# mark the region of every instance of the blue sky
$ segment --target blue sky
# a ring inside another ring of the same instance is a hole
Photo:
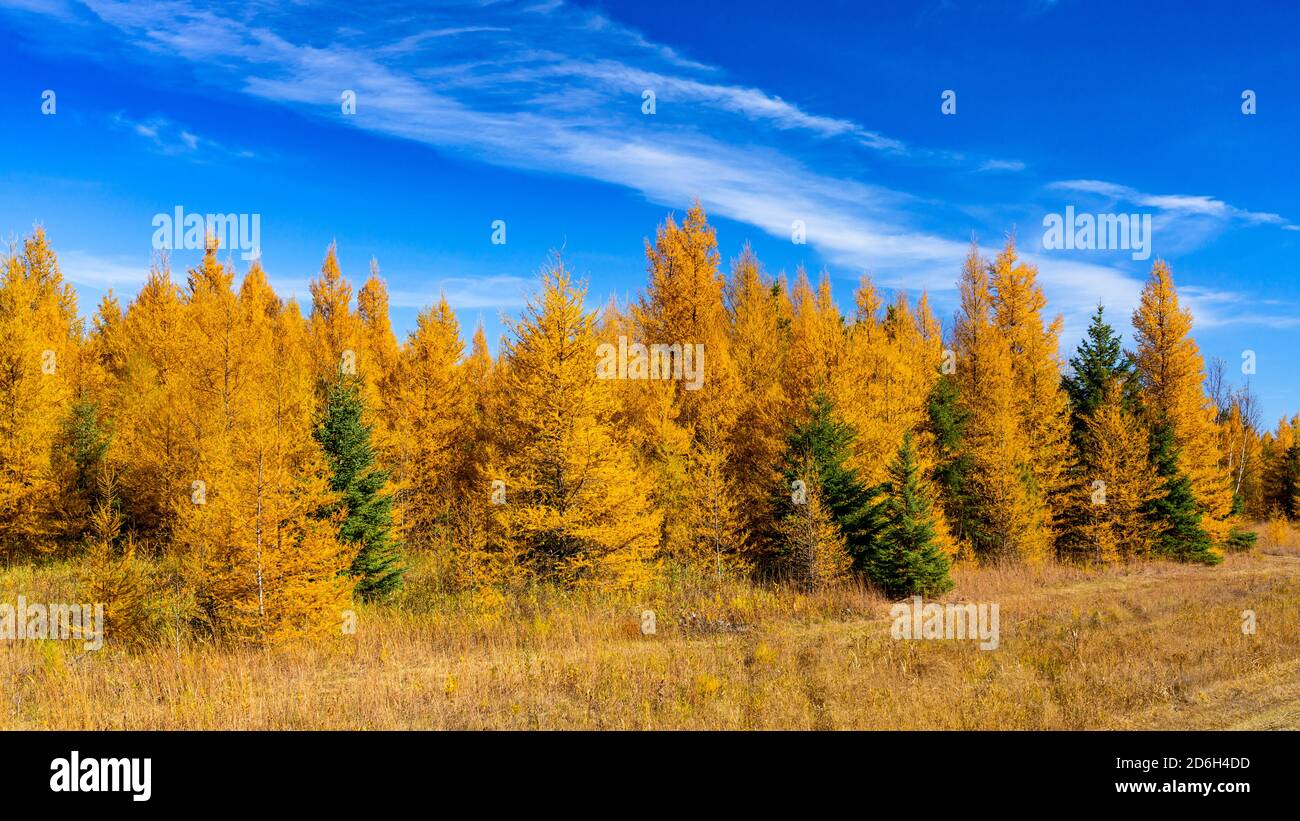
[[[1126,3],[1029,0],[879,4],[654,2],[244,3],[0,0],[0,112],[0,230],[21,234],[42,222],[89,312],[107,287],[129,296],[148,270],[156,213],[259,213],[263,263],[280,293],[304,299],[328,242],[337,238],[343,270],[358,285],[375,256],[392,294],[395,326],[404,333],[420,309],[445,292],[468,332],[481,319],[494,339],[503,313],[517,312],[549,250],[561,247],[572,266],[591,280],[592,302],[633,293],[644,283],[643,241],[667,213],[700,198],[717,228],[724,261],[750,241],[769,270],[828,269],[844,307],[863,271],[888,288],[928,289],[947,325],[955,304],[955,279],[972,233],[991,255],[1009,230],[1038,267],[1051,309],[1067,319],[1063,355],[1069,355],[1098,300],[1123,331],[1150,263],[1120,251],[1042,248],[1044,215],[1065,212],[1151,214],[1153,255],[1170,260],[1205,355],[1223,357],[1237,382],[1243,350],[1257,352],[1256,388],[1268,423],[1300,408],[1295,366],[1300,336],[1300,176],[1297,38],[1300,10],[1280,4],[1184,3],[1176,15]],[[505,220],[507,243],[491,244],[493,220]],[[807,225],[807,244],[790,242],[795,219]],[[356,92],[356,114],[341,112],[342,91]],[[943,91],[956,92],[956,114],[941,113]],[[1241,113],[1245,89],[1255,91],[1257,114]],[[172,266],[190,266],[198,252],[177,251]],[[40,111],[46,89],[55,91],[55,115]],[[644,90],[655,91],[655,114],[642,113]]]

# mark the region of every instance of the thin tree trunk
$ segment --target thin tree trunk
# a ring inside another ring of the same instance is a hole
[[[264,455],[259,452],[258,461],[257,490],[256,523],[255,527],[256,535],[256,552],[257,574],[259,630],[262,640],[265,641],[265,622],[262,547],[262,511],[264,487],[263,478],[263,471]]]

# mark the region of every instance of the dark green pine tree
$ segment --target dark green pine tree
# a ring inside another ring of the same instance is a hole
[[[1123,350],[1120,337],[1104,319],[1104,307],[1099,305],[1087,331],[1087,337],[1080,343],[1076,355],[1070,359],[1071,373],[1063,377],[1063,385],[1071,403],[1072,437],[1077,449],[1082,446],[1086,425],[1085,420],[1102,402],[1108,382],[1120,379],[1125,388],[1126,411],[1137,412],[1138,401],[1136,380],[1132,379],[1133,367]]]
[[[886,525],[876,550],[871,553],[866,562],[866,572],[871,581],[891,596],[923,595],[928,596],[938,595],[952,589],[953,583],[948,574],[950,562],[937,543],[932,502],[923,486],[911,432],[905,436],[895,459],[889,468],[888,494],[883,506]]]
[[[341,495],[340,501],[321,512],[325,517],[344,509],[346,515],[340,526],[339,537],[342,542],[358,546],[358,551],[347,573],[356,578],[355,592],[366,600],[382,598],[400,586],[405,569],[401,561],[400,546],[392,537],[392,496],[383,492],[388,473],[375,466],[375,456],[371,443],[371,428],[362,421],[364,406],[355,377],[342,377],[327,389],[324,411],[315,435],[324,450],[331,472],[330,488]]]
[[[61,519],[67,523],[63,536],[72,541],[79,541],[83,536],[92,511],[103,499],[100,492],[100,483],[105,457],[111,441],[111,432],[99,416],[97,406],[91,402],[79,400],[72,405],[55,442],[52,455],[55,467],[64,477],[58,503]],[[115,500],[113,508],[120,508]]]
[[[1162,480],[1161,494],[1147,505],[1146,512],[1156,534],[1154,549],[1157,554],[1183,561],[1214,565],[1222,561],[1222,557],[1212,550],[1212,541],[1201,525],[1202,512],[1194,497],[1191,482],[1188,476],[1180,470],[1178,452],[1171,426],[1159,423],[1152,430],[1152,462]]]
[[[832,401],[825,395],[819,394],[814,397],[807,419],[789,435],[781,467],[783,482],[775,496],[776,514],[772,517],[774,521],[781,521],[789,510],[792,482],[799,478],[806,460],[811,460],[817,473],[823,498],[846,541],[855,569],[862,570],[867,556],[873,550],[882,525],[878,501],[883,489],[867,487],[847,464],[856,434],[852,427],[837,418]]]
[[[970,544],[976,552],[983,552],[989,540],[986,529],[979,515],[981,507],[975,493],[973,477],[974,462],[964,443],[970,412],[961,404],[959,384],[951,375],[944,375],[939,378],[928,399],[928,426],[935,439],[937,458],[932,478],[939,493],[939,501],[949,525],[950,530],[955,537]]]
[[[99,469],[109,446],[112,437],[99,417],[97,405],[80,399],[72,405],[68,417],[64,420],[58,442],[58,457],[67,463],[72,474],[73,490],[85,497],[88,506],[94,505]]]

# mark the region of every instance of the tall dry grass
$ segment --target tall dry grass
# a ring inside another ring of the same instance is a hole
[[[75,642],[25,641],[0,643],[1,725],[7,728],[512,728],[701,728],[1025,728],[1300,726],[1300,557],[1257,553],[1231,556],[1218,568],[1157,563],[1094,570],[1062,566],[955,569],[956,589],[942,600],[1000,604],[1001,646],[982,652],[974,641],[895,641],[890,636],[889,602],[857,586],[814,594],[736,584],[670,585],[634,600],[542,589],[514,598],[450,593],[439,584],[436,568],[419,562],[398,601],[385,606],[358,606],[356,634],[276,652],[215,647],[190,641],[137,652],[85,652]],[[66,566],[12,568],[0,574],[0,601],[75,601],[73,576]],[[642,609],[656,611],[657,633],[646,637],[640,631]],[[1256,634],[1241,631],[1244,610],[1255,612]]]

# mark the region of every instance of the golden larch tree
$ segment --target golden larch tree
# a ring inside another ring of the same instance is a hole
[[[1042,313],[1048,303],[1037,281],[1037,268],[1019,258],[1013,237],[1009,237],[992,266],[994,328],[1010,351],[1016,409],[1024,430],[1032,489],[1044,517],[1042,525],[1054,538],[1059,532],[1067,473],[1072,455],[1070,440],[1069,400],[1061,381],[1061,362],[1058,355],[1062,319],[1059,315],[1051,323],[1044,323]]]
[[[24,241],[21,253],[12,247],[3,262],[0,284],[0,524],[0,551],[8,555],[52,548],[54,539],[65,529],[53,506],[60,493],[52,453],[61,428],[68,417],[74,398],[81,344],[81,325],[76,315],[75,293],[64,281],[43,229],[39,227]]]
[[[469,589],[508,584],[522,575],[513,563],[513,557],[492,531],[491,505],[494,501],[490,466],[493,462],[496,444],[496,421],[505,398],[499,389],[500,370],[490,355],[484,328],[480,321],[473,335],[469,354],[459,367],[460,383],[465,391],[467,413],[453,457],[454,491],[450,501],[445,534],[449,550],[450,578],[457,587]]]
[[[471,407],[459,364],[464,352],[458,320],[444,297],[440,297],[438,304],[421,312],[402,350],[399,365],[398,417],[391,422],[399,447],[393,467],[395,480],[400,490],[398,498],[411,544],[425,548],[434,547],[457,492],[457,470],[461,462],[461,448]]]
[[[309,328],[312,345],[312,363],[315,378],[320,389],[333,382],[341,372],[357,373],[361,356],[361,320],[352,308],[352,287],[342,274],[337,260],[337,243],[330,243],[319,274],[309,285],[312,301]]]
[[[1283,517],[1294,520],[1300,513],[1300,414],[1289,418],[1280,419],[1275,429],[1264,436],[1261,442],[1261,466],[1259,510],[1262,517]]]
[[[805,270],[799,267],[790,297],[790,340],[783,374],[785,391],[794,409],[801,414],[810,407],[814,396],[822,391],[828,394],[845,353],[846,342],[843,318],[832,296],[829,274],[823,272],[815,293]]]
[[[167,257],[158,259],[122,319],[122,363],[103,403],[114,430],[108,458],[118,472],[118,485],[127,515],[126,528],[167,538],[174,522],[176,500],[188,493],[197,458],[194,433],[186,418],[194,400],[188,393],[186,367],[186,308],[179,286],[172,280]]]
[[[650,505],[651,482],[638,470],[631,449],[621,443],[612,424],[617,402],[609,381],[597,379],[596,316],[584,309],[585,286],[575,282],[558,257],[542,274],[541,293],[528,301],[523,317],[510,325],[504,391],[510,398],[500,418],[501,449],[492,473],[505,483],[506,503],[493,506],[498,530],[509,541],[520,564],[534,575],[567,583],[635,590],[648,582],[659,529],[659,513]]]
[[[974,462],[975,492],[979,507],[980,533],[972,534],[974,551],[983,559],[1015,558],[1035,563],[1049,557],[1052,540],[1041,501],[1033,489],[1031,451],[1021,415],[1010,348],[994,322],[995,305],[987,266],[974,243],[964,264],[960,286],[961,304],[954,329],[956,370],[962,403],[969,415],[965,446]]]
[[[1230,480],[1224,471],[1215,421],[1216,410],[1204,390],[1205,366],[1197,345],[1191,335],[1193,317],[1190,311],[1180,306],[1170,267],[1164,260],[1156,260],[1133,316],[1136,350],[1131,356],[1139,382],[1142,404],[1149,421],[1170,425],[1180,454],[1180,469],[1189,476],[1197,503],[1204,511],[1202,525],[1216,542],[1224,539],[1231,527],[1232,501]]]
[[[657,230],[655,243],[646,242],[648,282],[645,293],[632,308],[633,327],[643,345],[655,344],[704,346],[704,382],[695,390],[684,380],[669,381],[674,390],[674,404],[680,408],[679,425],[694,431],[708,427],[717,432],[730,431],[735,415],[734,393],[737,380],[731,355],[724,298],[725,279],[720,270],[716,237],[699,202],[694,203],[679,226],[671,214]]]
[[[789,559],[788,566],[796,582],[813,589],[825,587],[844,580],[848,575],[852,565],[845,538],[825,500],[817,470],[810,459],[804,462],[798,473],[802,485],[792,496],[778,525],[778,537],[783,543],[780,547]]]
[[[648,282],[646,292],[633,306],[631,326],[639,344],[678,346],[702,372],[697,382],[683,371],[681,379],[646,380],[627,386],[641,414],[646,436],[644,455],[659,476],[657,503],[665,518],[660,550],[691,565],[699,563],[698,517],[704,509],[717,511],[722,499],[735,499],[734,479],[728,472],[710,472],[709,465],[723,465],[738,410],[736,400],[739,381],[730,350],[730,335],[724,295],[726,284],[720,269],[715,232],[699,202],[694,203],[679,226],[671,214],[658,229],[654,243],[646,243]],[[743,534],[733,529],[738,521],[731,516],[711,519],[710,529],[731,529],[721,540],[733,549],[744,541]]]
[[[387,460],[391,460],[398,447],[389,421],[398,414],[392,405],[398,398],[397,374],[400,351],[391,323],[389,311],[389,295],[385,282],[380,276],[377,262],[372,259],[370,276],[357,292],[357,309],[359,328],[359,349],[357,353],[357,370],[361,380],[366,411],[365,420],[373,429],[372,437],[376,449]]]
[[[748,532],[755,533],[768,531],[772,528],[770,497],[771,489],[778,480],[777,465],[784,449],[787,432],[795,413],[785,389],[783,376],[790,329],[788,320],[782,313],[784,286],[765,274],[753,250],[746,246],[733,264],[726,296],[730,327],[731,349],[738,376],[737,417],[729,441],[727,467],[736,484],[736,492]]]
[[[252,267],[237,298],[231,293],[229,274],[199,269],[189,307],[196,332],[191,338],[211,364],[197,384],[210,384],[214,376],[236,366],[242,373],[224,396],[210,386],[207,397],[223,401],[221,417],[202,443],[202,491],[181,502],[176,538],[194,572],[191,580],[218,636],[277,646],[303,637],[328,635],[338,630],[349,599],[350,582],[341,574],[354,556],[337,539],[337,523],[319,514],[333,501],[325,459],[312,433],[317,405],[310,336],[295,303],[282,303],[272,292],[259,265]],[[238,346],[233,353],[226,350],[225,327],[231,314]]]
[[[1147,558],[1152,546],[1152,533],[1144,508],[1158,494],[1160,481],[1149,459],[1149,434],[1145,425],[1126,410],[1123,384],[1114,379],[1106,387],[1101,403],[1086,417],[1078,475],[1082,481],[1071,492],[1066,517],[1072,526],[1066,534],[1065,543],[1072,553],[1104,562]]]

